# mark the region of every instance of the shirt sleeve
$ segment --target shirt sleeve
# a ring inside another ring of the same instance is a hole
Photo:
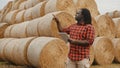
[[[87,40],[89,43],[89,45],[92,45],[95,37],[95,33],[94,28],[92,25],[88,25],[90,26],[87,26]]]

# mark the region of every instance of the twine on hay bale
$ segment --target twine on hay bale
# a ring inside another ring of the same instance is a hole
[[[68,52],[68,48],[64,41],[61,40],[57,38],[45,37],[41,37],[34,39],[30,44],[28,48],[27,54],[28,60],[31,64],[32,65],[36,67],[47,68],[64,68],[65,66],[65,62],[67,58]]]
[[[112,42],[109,38],[105,37],[96,37],[93,43],[94,50],[95,58],[95,62],[100,65],[102,65],[111,64],[114,59],[114,47]]]

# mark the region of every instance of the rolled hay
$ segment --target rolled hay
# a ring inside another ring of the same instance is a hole
[[[15,19],[15,23],[19,23],[24,22],[24,14],[26,10],[21,10],[23,11],[18,12]]]
[[[90,10],[92,16],[95,17],[100,14],[98,10],[97,5],[95,1],[96,0],[73,0],[74,3],[77,10],[80,10],[82,8],[86,8]]]
[[[92,45],[90,48],[90,64],[92,65],[94,61],[94,49]]]
[[[59,32],[57,27],[57,23],[56,23],[54,19],[53,21],[53,16],[51,15],[47,15],[41,18],[40,19],[38,24],[38,28],[37,28],[39,36],[43,36],[52,37],[56,37],[60,38]]]
[[[35,20],[31,20],[26,27],[27,27],[26,30],[27,37],[39,36],[38,31],[38,25],[40,21],[39,19],[33,19]],[[42,25],[41,24],[41,26],[42,26]],[[45,26],[44,25],[44,27],[45,27]]]
[[[44,2],[46,1],[42,2],[36,5],[32,8],[32,18],[34,19],[42,16],[45,15],[45,10],[44,12],[45,8],[44,10],[46,2]]]
[[[19,11],[20,10],[13,10],[15,11],[10,11],[5,17],[5,21],[10,24],[14,24],[15,23],[15,19],[17,14]]]
[[[13,50],[16,45],[18,45],[18,39],[14,39],[10,41],[4,48],[4,56],[6,61],[12,62],[12,60],[14,60],[13,54]]]
[[[32,20],[32,8],[30,8],[26,10],[24,14],[24,21],[27,21]]]
[[[12,45],[14,45],[16,43],[18,44],[14,46],[12,53],[12,57],[13,56],[11,61],[15,64],[20,65],[29,65],[29,63],[27,57],[27,50],[30,43],[34,38],[35,37],[31,37],[27,38],[22,38],[15,41],[14,41]]]
[[[4,36],[5,29],[9,26],[7,23],[0,23],[0,38],[3,38]]]
[[[21,3],[19,7],[19,10],[25,10],[26,9],[25,5],[27,1],[25,1]]]
[[[114,47],[112,42],[109,38],[105,37],[96,37],[93,43],[94,51],[95,58],[95,62],[100,65],[104,65],[111,64],[114,59]]]
[[[106,15],[100,15],[96,17],[96,21],[98,25],[98,32],[99,36],[105,36],[110,38],[114,38],[115,36],[116,30],[115,25],[111,17],[110,17]]]
[[[56,11],[65,11],[69,13],[74,16],[75,16],[76,10],[74,4],[72,0],[61,0],[63,1],[59,0],[54,0],[54,3],[53,0],[48,0],[48,1],[45,6],[45,14],[50,13]]]
[[[54,19],[56,22],[57,22],[59,27],[58,27],[60,31],[67,27],[69,27],[71,25],[76,23],[76,22],[73,16],[68,13],[60,11],[55,12],[51,13],[53,17],[54,14],[56,16],[53,18],[55,18],[59,21],[58,22]],[[48,13],[48,15],[49,15],[49,14]],[[46,16],[47,18],[47,15]],[[59,28],[60,27],[62,28]]]
[[[115,24],[116,30],[116,37],[119,38],[120,38],[120,18],[114,18],[113,20]]]
[[[27,54],[28,60],[31,64],[32,65],[36,67],[47,68],[64,68],[65,66],[65,62],[67,58],[68,52],[68,48],[64,41],[60,39],[56,38],[46,37],[39,37],[35,39],[30,43],[30,44],[28,48]]]
[[[114,45],[114,49],[115,53],[114,51],[115,59],[114,57],[115,62],[116,62],[120,63],[120,52],[119,54],[120,50],[120,38],[116,38],[112,39],[112,41]]]
[[[28,0],[31,1],[32,5],[33,6],[34,6],[41,2],[40,0]]]
[[[114,13],[117,11],[114,11],[110,12],[106,12],[105,14],[111,17],[112,18],[114,18]]]
[[[59,21],[59,25],[58,26],[62,28],[63,29],[69,26],[74,23],[75,23],[75,21],[73,17],[71,17],[73,16],[67,13],[68,12],[64,12],[58,11],[60,12],[56,12],[50,13],[42,17],[42,19],[41,19],[39,24],[38,25],[38,32],[40,36],[44,36],[42,35],[49,36],[53,36],[51,37],[55,36],[53,37],[58,37],[58,33],[59,35],[58,31],[59,30],[57,29],[62,30],[56,26],[57,24],[56,25],[56,21],[53,15],[54,14],[56,18],[57,16],[57,18]],[[49,23],[49,24],[48,25],[48,23]]]
[[[34,6],[32,6],[32,2],[33,1],[29,0],[25,2],[25,9],[29,9],[30,8]]]
[[[98,29],[98,26],[96,21],[92,16],[92,24],[94,28],[95,32],[95,37],[99,36],[98,31],[99,33]]]
[[[115,18],[120,17],[120,12],[116,10],[114,11],[104,13],[112,18]]]
[[[20,4],[25,1],[27,0],[16,0],[18,1],[13,1],[12,8],[11,10],[15,10],[19,9]]]
[[[11,35],[10,34],[12,33],[10,33],[14,25],[11,25],[7,27],[4,32],[4,36],[5,38],[9,38]]]
[[[4,53],[4,49],[7,44],[14,39],[12,38],[2,38],[4,39],[0,39],[0,59],[2,60],[6,60]]]
[[[116,18],[120,17],[120,11],[116,11],[114,14],[115,19]]]
[[[10,1],[6,4],[8,5],[5,5],[1,12],[2,15],[0,16],[2,16],[1,21],[1,22],[5,22],[5,17],[7,13],[11,11],[12,3],[12,1]]]
[[[8,13],[11,9],[13,1],[10,1],[3,7],[3,9],[2,9],[1,14],[5,14]],[[7,11],[9,9],[9,11]],[[10,9],[9,9],[10,8]]]
[[[27,37],[26,31],[28,23],[30,22],[28,21],[18,24],[15,24],[11,30],[10,32],[10,36],[8,37],[19,38],[23,38]]]

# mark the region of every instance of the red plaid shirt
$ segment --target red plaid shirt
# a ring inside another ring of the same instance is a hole
[[[64,29],[63,31],[68,33],[70,36],[70,38],[78,40],[83,40],[83,39],[88,41],[89,43],[89,45],[87,46],[83,46],[70,44],[70,51],[68,56],[71,60],[76,61],[77,61],[81,60],[85,58],[89,58],[90,46],[90,44],[91,46],[94,40],[94,35],[95,35],[93,26],[89,24],[85,25],[81,25],[73,24],[75,25],[71,25],[70,27]]]

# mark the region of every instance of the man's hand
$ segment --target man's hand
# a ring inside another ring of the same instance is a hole
[[[63,30],[60,24],[60,22],[58,18],[53,14],[52,14],[57,24],[59,31],[62,32]]]
[[[56,22],[59,23],[59,21],[57,17],[53,14],[52,14]]]

